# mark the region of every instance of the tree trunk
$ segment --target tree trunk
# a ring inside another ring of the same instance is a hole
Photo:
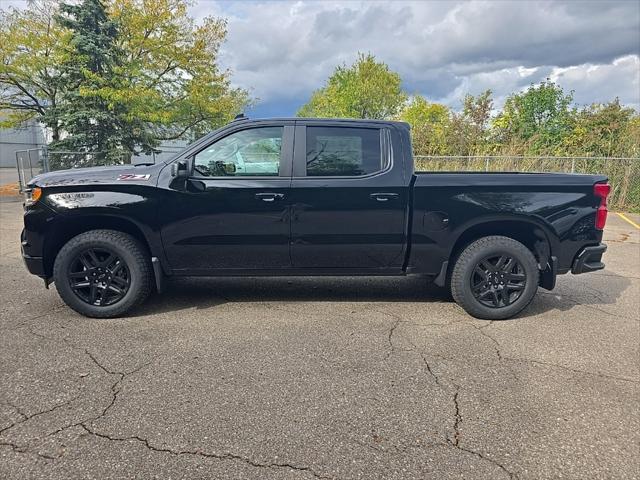
[[[52,128],[51,126],[52,136],[52,142],[55,142],[60,140],[60,132],[59,127],[55,126],[53,126]]]

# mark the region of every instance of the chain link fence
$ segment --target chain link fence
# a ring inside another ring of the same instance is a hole
[[[18,174],[19,189],[21,193],[31,178],[41,173],[72,168],[78,168],[111,165],[127,164],[131,162],[131,154],[120,152],[96,152],[92,153],[68,151],[51,151],[44,147],[40,148],[16,151],[16,165]]]
[[[515,156],[415,156],[416,170],[426,172],[432,171],[469,172],[479,171],[494,172],[554,172],[600,174],[608,176],[612,189],[610,199],[610,207],[628,211],[640,211],[640,158],[589,157]],[[98,153],[49,151],[45,148],[16,151],[16,161],[21,192],[28,181],[34,176],[42,172],[71,168],[136,163],[136,157],[120,152],[115,152],[109,155]],[[175,147],[164,152],[170,154],[178,152],[181,148]],[[155,155],[145,158],[145,161],[155,161]]]
[[[640,211],[640,158],[592,157],[512,156],[415,156],[416,170],[425,172],[432,171],[442,171],[461,172],[465,171],[508,172],[550,172],[602,174],[607,176],[612,187],[609,203],[612,208],[623,210]]]
[[[36,175],[47,172],[67,169],[142,163],[156,163],[181,151],[184,147],[176,146],[165,146],[158,152],[153,152],[148,155],[134,156],[127,152],[118,151],[110,152],[94,152],[90,153],[75,151],[51,151],[45,147],[16,151],[16,165],[18,173],[19,189],[21,193],[28,181]]]
[[[36,175],[49,170],[42,148],[32,149],[16,151],[16,164],[18,176],[19,191],[22,193],[27,182]]]
[[[72,151],[54,151],[46,150],[45,154],[49,171],[60,170],[74,168],[82,168],[100,166],[119,165],[131,163],[131,153],[119,151],[111,152],[92,152],[92,153]]]

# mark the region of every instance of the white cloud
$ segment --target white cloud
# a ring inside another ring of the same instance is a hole
[[[288,106],[305,101],[313,90],[320,87],[337,64],[354,61],[358,51],[371,52],[401,74],[407,90],[457,107],[464,93],[478,93],[487,88],[494,90],[498,104],[508,94],[553,75],[567,90],[576,89],[576,100],[582,103],[607,100],[619,96],[624,103],[636,105],[640,103],[638,88],[640,41],[640,4],[635,2],[494,2],[484,1],[462,2],[244,2],[237,4],[200,2],[193,10],[195,14],[214,13],[229,18],[229,38],[223,49],[221,61],[234,72],[234,82],[249,89],[265,103],[276,105],[279,101]]]
[[[636,55],[630,55],[619,58],[608,64],[586,64],[562,68],[554,68],[550,75],[551,79],[560,84],[567,90],[575,90],[574,99],[579,104],[589,104],[595,102],[603,103],[611,100],[617,95],[622,103],[640,109],[640,58]]]
[[[549,77],[557,81],[567,90],[575,90],[575,100],[582,104],[612,100],[617,95],[624,104],[640,106],[640,1],[493,1],[445,2],[417,1],[411,2],[323,1],[244,1],[240,2],[199,0],[190,10],[197,19],[211,14],[228,18],[229,36],[221,51],[221,63],[232,70],[234,83],[248,89],[268,107],[267,113],[293,114],[298,106],[305,102],[313,90],[320,87],[338,64],[352,62],[359,51],[372,53],[400,74],[407,90],[456,107],[465,93],[477,94],[487,88],[494,90],[497,105],[510,93]],[[3,6],[20,0],[0,0]]]

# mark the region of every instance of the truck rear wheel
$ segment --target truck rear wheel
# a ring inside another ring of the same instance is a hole
[[[537,291],[539,279],[539,273],[535,257],[525,245],[513,239],[502,236],[487,236],[474,241],[463,250],[455,263],[451,278],[451,289],[454,300],[468,313],[477,318],[494,320],[507,319],[517,314],[530,304]]]
[[[135,306],[143,302],[149,294],[153,285],[152,268],[148,254],[143,246],[133,237],[123,232],[111,230],[93,230],[81,234],[71,239],[62,248],[55,259],[53,276],[58,293],[67,305],[82,315],[98,318],[108,318],[121,316]]]

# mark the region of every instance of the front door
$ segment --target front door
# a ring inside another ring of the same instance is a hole
[[[404,256],[408,198],[401,164],[394,167],[388,131],[375,123],[321,124],[304,120],[296,128],[294,163],[294,175],[291,192],[292,216],[291,230],[292,240],[291,256],[294,268],[334,271],[350,271],[366,273],[393,273],[401,270]]]
[[[162,238],[169,264],[175,272],[192,274],[239,273],[269,269],[286,269],[291,267],[289,249],[290,223],[290,177],[294,127],[281,123],[233,128],[193,155],[191,159],[193,171],[185,189],[169,189],[165,211],[158,213],[163,219]]]

